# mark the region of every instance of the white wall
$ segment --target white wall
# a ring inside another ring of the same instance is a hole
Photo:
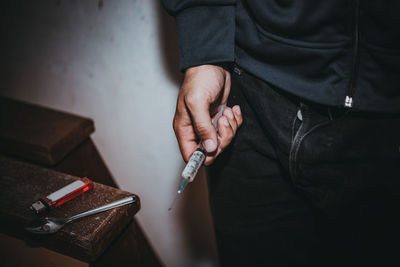
[[[0,95],[22,100],[94,118],[96,129],[93,138],[116,181],[122,189],[139,194],[143,207],[137,216],[138,220],[163,263],[167,266],[216,266],[216,255],[208,203],[204,173],[191,185],[171,212],[167,211],[176,191],[183,165],[171,125],[181,76],[178,70],[177,38],[173,19],[165,13],[158,1],[138,0],[103,0],[103,6],[99,8],[99,1],[57,0],[24,1],[24,5],[18,5],[9,0],[10,4],[5,10],[9,16],[1,18],[1,76]]]

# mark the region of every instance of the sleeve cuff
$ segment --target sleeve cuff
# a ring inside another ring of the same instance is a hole
[[[180,70],[183,71],[190,67],[206,64],[210,64],[224,62],[234,62],[235,14],[235,6],[200,6],[186,9],[177,14],[176,19],[179,41],[180,65]]]

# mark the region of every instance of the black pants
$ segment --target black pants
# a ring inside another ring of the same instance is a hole
[[[400,266],[400,222],[399,218],[400,206],[400,115],[376,114],[349,111],[312,104],[278,90],[236,67],[232,74],[232,89],[228,105],[240,104],[244,121],[232,144],[208,169],[211,208],[213,215],[221,266]]]

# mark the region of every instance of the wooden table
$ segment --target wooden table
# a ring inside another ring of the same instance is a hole
[[[88,217],[82,219],[67,225],[54,235],[38,235],[27,233],[24,229],[25,224],[38,217],[28,208],[32,203],[42,197],[80,178],[0,156],[0,185],[2,189],[0,196],[0,231],[7,234],[23,239],[35,245],[40,245],[86,262],[96,261],[108,247],[128,225],[140,208],[140,201],[137,196],[137,202]],[[51,216],[65,218],[84,211],[91,209],[131,195],[131,193],[97,183],[94,183],[94,187],[89,191],[53,210],[47,215]]]

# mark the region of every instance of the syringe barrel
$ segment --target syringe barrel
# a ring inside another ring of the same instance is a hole
[[[191,183],[194,179],[198,171],[202,165],[206,157],[206,151],[200,146],[192,155],[182,173],[182,178],[189,180],[187,181]]]

